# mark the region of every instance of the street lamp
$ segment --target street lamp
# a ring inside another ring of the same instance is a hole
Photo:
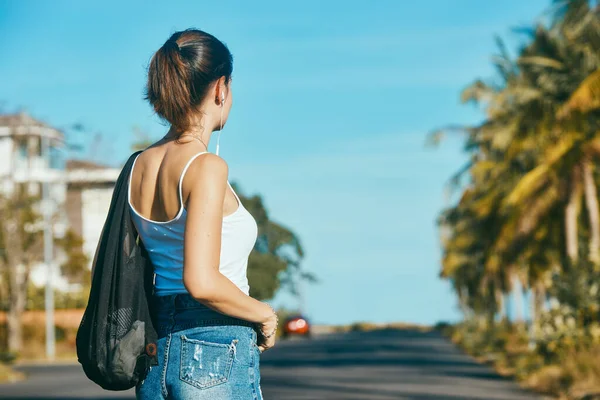
[[[54,275],[54,265],[53,254],[54,256],[53,239],[54,235],[52,223],[52,216],[53,210],[52,201],[50,197],[50,179],[48,178],[43,180],[42,185],[42,193],[41,208],[43,215],[43,239],[44,249],[43,253],[44,263],[47,269],[47,278],[45,288],[46,341],[46,355],[48,359],[54,360],[56,355],[55,342],[54,293],[53,279]],[[46,135],[42,135],[41,140],[41,153],[46,161],[49,170],[51,166],[50,143],[50,138]]]
[[[51,219],[52,208],[50,202],[50,196],[49,179],[45,179],[42,184],[42,202],[41,206],[43,215],[44,223],[43,241],[44,245],[44,260],[47,270],[47,279],[45,289],[45,304],[46,326],[46,354],[47,358],[53,360],[55,356],[54,298],[53,287],[53,275],[54,271],[53,264],[53,237]],[[50,153],[49,138],[43,135],[41,139],[42,150],[42,154],[46,159],[49,167],[50,165]]]

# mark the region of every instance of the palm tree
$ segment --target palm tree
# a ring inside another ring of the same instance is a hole
[[[516,203],[535,194],[534,190],[540,185],[549,184],[551,180],[561,188],[566,188],[567,195],[560,200],[566,201],[565,214],[566,251],[572,263],[579,260],[578,223],[582,202],[584,198],[589,220],[590,237],[588,258],[596,264],[600,263],[600,226],[598,220],[598,199],[593,174],[593,158],[597,156],[600,148],[597,133],[597,120],[590,112],[594,100],[589,95],[596,78],[596,71],[600,65],[599,53],[600,47],[594,52],[590,52],[590,42],[581,44],[576,41],[581,37],[573,36],[569,27],[562,23],[549,31],[539,27],[536,32],[533,42],[523,52],[523,57],[534,62],[521,66],[522,73],[528,81],[538,86],[543,94],[544,112],[544,120],[540,121],[546,145],[545,155],[541,157],[538,166],[525,175],[512,194],[511,201]],[[592,17],[591,21],[599,21],[595,13],[587,13]],[[544,60],[545,66],[535,60]]]
[[[468,174],[471,181],[456,210],[466,209],[461,218],[481,222],[481,231],[478,235],[473,226],[478,226],[478,222],[473,223],[469,228],[472,234],[476,234],[474,241],[478,246],[478,256],[474,258],[473,249],[460,249],[463,254],[459,257],[451,241],[445,243],[446,255],[443,274],[449,276],[452,261],[464,259],[477,259],[476,264],[469,267],[480,269],[481,287],[494,291],[493,298],[501,304],[504,293],[512,290],[512,283],[517,279],[525,284],[523,269],[517,257],[508,260],[505,256],[511,246],[511,231],[519,227],[525,233],[530,233],[531,218],[518,220],[502,210],[503,200],[510,192],[519,176],[518,172],[532,162],[521,142],[515,145],[515,141],[521,121],[525,120],[523,112],[523,105],[538,93],[534,90],[528,91],[518,87],[518,69],[516,63],[510,58],[502,41],[497,39],[500,55],[493,60],[501,79],[499,83],[476,81],[464,90],[462,96],[463,102],[473,102],[486,108],[487,119],[480,125],[457,128],[467,135],[466,148],[471,154],[471,161],[451,180],[455,185],[463,180],[463,175]],[[533,209],[539,214],[542,207],[537,203],[533,203]],[[430,138],[439,138],[441,131],[436,131]],[[457,228],[445,227],[451,231]]]
[[[577,261],[577,224],[582,196],[584,192],[590,220],[597,218],[597,199],[587,143],[589,137],[582,136],[577,129],[565,130],[567,120],[556,117],[559,109],[585,75],[582,67],[593,63],[583,57],[566,41],[558,28],[551,31],[541,26],[531,32],[532,42],[522,49],[516,62],[511,61],[500,41],[501,55],[494,61],[502,79],[500,84],[495,85],[477,81],[463,92],[463,101],[473,101],[486,106],[488,118],[480,125],[463,129],[467,134],[467,147],[477,162],[464,169],[473,175],[484,173],[483,185],[488,187],[480,201],[497,207],[496,226],[493,245],[484,261],[486,270],[493,274],[502,267],[521,272],[517,266],[527,264],[526,280],[540,291],[543,286],[536,282],[559,261],[541,257],[534,243],[544,236],[547,241],[555,241],[559,232],[545,224],[556,223],[557,206],[564,203],[566,235],[566,252],[573,261]],[[595,259],[598,240],[597,229],[592,231],[590,258]],[[491,188],[489,181],[496,183]]]
[[[466,137],[465,149],[470,155],[470,160],[451,180],[452,186],[465,190],[456,206],[445,211],[440,218],[444,252],[441,276],[452,280],[460,300],[465,307],[475,311],[501,309],[502,294],[512,290],[512,283],[516,278],[525,287],[533,290],[532,315],[539,315],[553,274],[588,261],[600,268],[600,217],[595,166],[600,150],[600,22],[598,7],[592,9],[588,0],[554,1],[553,19],[550,25],[520,30],[527,34],[527,42],[518,52],[517,59],[510,58],[503,43],[498,39],[500,54],[493,59],[500,79],[495,81],[477,80],[462,92],[462,101],[475,103],[485,109],[486,119],[480,124],[437,131],[430,135],[430,140],[436,141],[449,130],[463,132]]]

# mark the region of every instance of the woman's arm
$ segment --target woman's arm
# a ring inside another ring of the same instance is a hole
[[[192,184],[187,201],[187,219],[184,238],[184,264],[183,279],[185,287],[194,298],[211,308],[226,315],[253,322],[263,324],[263,333],[268,334],[276,328],[276,318],[270,306],[247,295],[219,271],[224,197],[227,185],[228,167],[224,160],[214,154],[207,154],[193,161],[184,179]]]

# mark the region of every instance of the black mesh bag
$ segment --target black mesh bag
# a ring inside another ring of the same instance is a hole
[[[92,282],[88,303],[77,333],[76,342],[78,360],[88,378],[107,390],[124,390],[132,388],[140,381],[144,379],[150,366],[157,365],[156,348],[157,335],[154,325],[150,307],[153,288],[153,269],[131,219],[128,203],[129,176],[136,153],[128,159],[116,183],[107,217],[100,238],[92,266]]]

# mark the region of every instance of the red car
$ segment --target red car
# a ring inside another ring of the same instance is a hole
[[[285,338],[293,335],[298,336],[310,337],[310,324],[306,318],[301,315],[293,315],[295,316],[290,316],[285,319],[283,327],[283,332],[282,336]]]

